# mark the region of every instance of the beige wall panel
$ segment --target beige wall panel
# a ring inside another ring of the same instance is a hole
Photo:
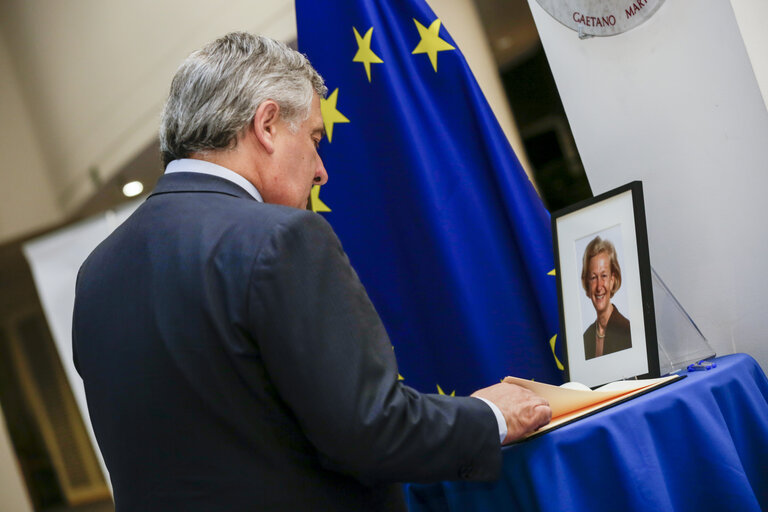
[[[24,484],[6,428],[2,411],[0,408],[0,510],[7,512],[32,512],[32,506]]]
[[[104,181],[112,176],[126,161],[149,143],[156,133],[160,110],[172,76],[179,63],[191,52],[219,35],[234,30],[257,31],[280,39],[292,35],[286,27],[294,24],[293,3],[289,0],[234,0],[224,4],[199,0],[137,0],[130,2],[106,2],[99,0],[71,0],[64,2],[44,0],[5,0],[0,28],[5,33],[36,131],[42,143],[45,160],[50,169],[59,203],[67,212],[74,209],[93,192],[88,169],[97,168]]]
[[[22,99],[22,92],[11,64],[8,50],[1,36],[0,39],[0,242],[18,237],[28,232],[43,228],[58,221],[61,213],[56,203],[45,163],[41,155],[41,146],[30,123],[29,114]]]

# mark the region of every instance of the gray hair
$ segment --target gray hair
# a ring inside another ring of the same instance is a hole
[[[172,81],[170,92],[163,111],[159,135],[163,164],[167,165],[171,160],[187,157],[194,152],[235,147],[238,135],[251,121],[259,105],[267,100],[273,100],[279,105],[282,119],[294,130],[309,116],[314,92],[324,99],[327,90],[323,80],[304,55],[275,40],[242,32],[234,32],[222,37],[191,54],[178,69]]]

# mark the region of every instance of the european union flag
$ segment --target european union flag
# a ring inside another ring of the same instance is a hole
[[[466,394],[510,375],[556,383],[562,382],[554,349],[559,322],[549,215],[521,167],[455,42],[424,0],[297,0],[298,43],[329,86],[329,96],[321,102],[327,137],[320,152],[330,177],[328,185],[313,191],[312,206],[331,222],[390,334],[405,383],[422,391]]]

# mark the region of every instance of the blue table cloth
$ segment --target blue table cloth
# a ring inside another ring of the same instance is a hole
[[[429,485],[413,484],[406,487],[410,512],[465,511],[607,511],[768,511],[768,380],[754,359],[743,353],[716,358],[717,367],[709,371],[686,372],[687,378],[530,440],[504,448],[502,476],[493,483],[451,482]]]

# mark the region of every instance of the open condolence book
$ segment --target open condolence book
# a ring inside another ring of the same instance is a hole
[[[548,400],[552,411],[552,419],[549,424],[528,435],[524,439],[536,436],[634,397],[638,396],[682,378],[682,376],[675,374],[664,377],[652,379],[626,380],[613,382],[592,390],[585,385],[573,382],[558,386],[512,377],[506,377],[503,381],[521,386]]]

